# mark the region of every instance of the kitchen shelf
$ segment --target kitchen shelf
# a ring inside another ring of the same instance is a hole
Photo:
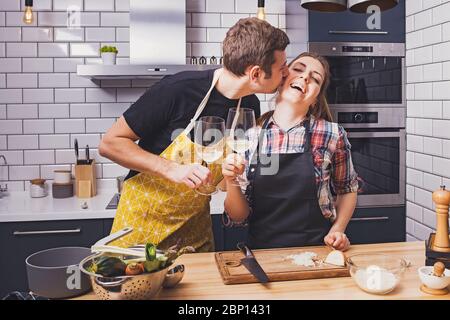
[[[212,65],[208,64],[202,65],[135,65],[131,64],[121,65],[112,65],[91,64],[87,65],[77,65],[77,75],[80,76],[92,79],[92,80],[96,79],[100,80],[105,79],[159,79],[167,75],[171,75],[183,71],[198,71],[219,68],[221,65]]]

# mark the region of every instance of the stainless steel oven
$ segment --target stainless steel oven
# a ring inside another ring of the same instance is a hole
[[[404,127],[405,109],[379,108],[369,108],[357,110],[353,108],[332,109],[334,120],[345,127],[349,141],[352,147],[352,158],[354,167],[358,174],[359,186],[357,207],[392,207],[405,205],[405,194],[406,184],[405,180],[406,168],[406,133]]]
[[[350,107],[405,108],[406,104],[405,75],[405,44],[401,43],[344,43],[316,42],[309,44],[309,51],[317,53],[327,58],[330,66],[331,76],[330,83],[327,93],[327,100],[332,108]]]

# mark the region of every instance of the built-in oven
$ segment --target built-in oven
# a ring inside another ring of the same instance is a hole
[[[351,151],[353,164],[358,176],[359,185],[357,203],[357,207],[392,207],[405,205],[405,194],[406,184],[405,180],[406,168],[406,133],[404,128],[405,110],[388,108],[369,108],[357,110],[353,108],[332,109],[333,118],[346,129],[348,139],[351,145]]]
[[[405,44],[401,43],[344,43],[317,42],[308,44],[309,50],[327,58],[330,66],[331,77],[329,87],[327,91],[327,100],[331,107],[384,107],[393,108],[398,107],[402,108],[406,107],[405,84]]]

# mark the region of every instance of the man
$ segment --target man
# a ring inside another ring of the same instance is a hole
[[[223,69],[192,72],[183,72],[166,77],[153,86],[126,111],[104,136],[99,147],[100,154],[129,169],[113,227],[113,232],[125,227],[133,227],[133,233],[117,241],[116,245],[127,246],[151,241],[161,247],[167,247],[181,240],[183,244],[194,246],[199,251],[213,250],[213,242],[209,209],[209,197],[199,196],[192,190],[209,182],[216,173],[199,164],[179,160],[190,151],[192,142],[182,133],[173,140],[174,131],[188,127],[200,116],[215,116],[226,119],[229,109],[238,106],[254,109],[256,118],[260,115],[259,101],[254,93],[274,93],[287,73],[285,48],[290,43],[287,35],[281,30],[258,18],[248,18],[240,20],[229,30],[223,43]],[[200,105],[205,96],[207,105]]]

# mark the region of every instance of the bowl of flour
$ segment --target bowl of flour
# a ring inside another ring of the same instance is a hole
[[[351,276],[360,289],[372,294],[387,294],[394,290],[401,280],[403,274],[407,267],[407,264],[405,260],[382,254],[357,254],[348,258],[348,265]]]

